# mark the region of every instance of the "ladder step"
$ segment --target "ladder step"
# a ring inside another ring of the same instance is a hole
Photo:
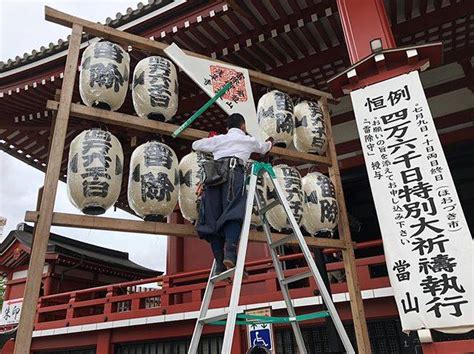
[[[229,269],[219,274],[212,276],[210,280],[212,281],[210,282],[216,283],[220,281],[225,279],[230,278],[234,275],[235,271],[235,267],[230,269]]]
[[[200,322],[203,323],[207,324],[213,322],[224,320],[226,319],[228,314],[226,313],[221,314],[211,316],[207,316],[199,319]]]
[[[259,210],[259,214],[264,215],[266,212],[275,207],[278,205],[280,205],[280,201],[278,199],[271,202],[271,203],[264,206]]]
[[[283,285],[284,284],[287,284],[301,280],[312,276],[311,270],[306,272],[302,273],[291,276],[282,280]]]
[[[285,244],[289,241],[293,239],[295,235],[292,233],[282,238],[277,241],[271,243],[270,246],[273,249],[275,249]]]

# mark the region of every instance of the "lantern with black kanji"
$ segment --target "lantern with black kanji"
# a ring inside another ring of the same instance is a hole
[[[129,54],[118,45],[107,41],[102,41],[90,45],[86,48],[82,56],[79,84],[79,90],[82,100],[87,106],[100,108],[113,111],[118,110],[122,105],[125,99],[127,93],[129,78],[129,67],[130,63]]]
[[[177,72],[173,63],[169,60],[163,57],[157,56],[151,56],[140,61],[135,68],[133,77],[132,94],[133,102],[135,110],[139,117],[162,121],[169,121],[176,114],[178,107],[178,85]]]
[[[213,158],[207,154],[197,151],[199,152],[193,152],[183,157],[179,164],[179,196],[178,200],[180,209],[183,216],[186,219],[193,222],[198,219],[199,205],[199,199],[196,193],[198,183],[202,181],[204,177],[203,164],[205,161]]]
[[[175,152],[167,145],[157,141],[151,141],[137,147],[134,151],[131,158],[130,165],[128,192],[128,201],[131,208],[137,215],[148,221],[161,221],[174,210],[178,197],[178,186],[179,182],[178,169],[178,161]]]
[[[274,169],[278,183],[279,183],[288,202],[291,210],[298,224],[300,224],[303,213],[303,196],[301,176],[297,169],[284,164],[275,166]],[[273,228],[279,231],[290,227],[289,221],[284,210],[282,205],[277,205],[266,213],[267,220]],[[269,176],[265,174],[266,182],[266,203],[267,205],[274,201],[277,197],[272,183]]]
[[[260,98],[257,109],[257,115],[258,123],[262,130],[269,136],[273,138],[275,143],[287,146],[291,144],[293,137],[295,121],[294,123],[293,106],[290,96],[285,93],[275,90],[274,90],[267,93]]]
[[[98,215],[102,214],[118,200],[120,194],[123,170],[123,154],[122,147],[118,139],[109,132],[97,128],[84,131],[73,140],[70,145],[67,180],[67,184],[68,196],[71,203],[84,213],[91,215]]]
[[[294,106],[295,126],[295,133],[293,137],[294,146],[298,151],[314,153],[321,155],[326,151],[327,143],[327,138],[324,119],[323,118],[322,110],[316,102],[308,101],[303,101]]]
[[[329,233],[331,235],[338,222],[338,204],[336,198],[335,190],[334,186],[329,178],[323,174],[318,172],[312,172],[302,178],[302,183],[305,199],[302,224],[306,231],[312,235],[320,233],[325,234]]]

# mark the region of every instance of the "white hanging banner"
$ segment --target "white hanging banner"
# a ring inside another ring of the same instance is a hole
[[[418,73],[416,71],[351,92],[351,97],[383,240],[388,271],[404,331],[423,329],[437,329],[452,332],[455,326],[461,332],[474,325],[474,309],[472,264],[473,260],[473,243],[445,156],[443,152]]]
[[[248,133],[260,141],[264,141],[268,138],[258,125],[255,105],[248,70],[243,68],[187,55],[174,43],[164,50],[167,55],[207,94],[212,97],[226,84],[231,80],[233,83],[232,87],[221,97],[215,102],[228,114],[239,113],[244,116]]]

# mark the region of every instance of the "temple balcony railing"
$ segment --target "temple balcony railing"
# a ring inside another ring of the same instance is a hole
[[[194,311],[199,310],[209,273],[209,268],[196,271],[146,279],[44,296],[39,299],[35,324],[35,330],[40,330],[153,316]],[[242,305],[283,300],[277,278],[270,258],[246,263],[246,269],[250,275],[243,282],[240,304]],[[361,290],[366,290],[391,287],[386,272],[384,255],[357,258],[356,262]],[[313,279],[309,278],[293,284],[290,290],[292,298],[310,297],[317,295],[317,287]],[[232,285],[227,281],[222,281],[216,285],[211,308],[227,307]],[[306,267],[298,267],[298,262],[303,260],[302,253],[280,257],[291,269],[285,270],[285,276],[290,276],[304,271]],[[347,292],[347,283],[343,281],[330,284],[333,295]],[[344,272],[343,262],[339,261],[327,264],[328,273],[335,272]],[[381,241],[370,241],[370,242],[358,244],[356,249],[366,249],[381,246]],[[150,287],[150,284],[155,284],[156,288]]]

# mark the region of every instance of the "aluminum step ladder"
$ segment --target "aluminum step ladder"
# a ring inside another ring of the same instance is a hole
[[[241,233],[237,257],[236,267],[215,275],[216,264],[215,260],[212,267],[189,349],[188,354],[196,354],[204,326],[218,321],[226,320],[222,349],[221,354],[230,354],[238,312],[238,306],[242,283],[253,206],[255,200],[272,259],[287,309],[290,322],[300,354],[307,353],[303,338],[289,292],[288,284],[313,276],[315,280],[327,310],[335,325],[337,331],[347,353],[355,353],[351,343],[317,267],[288,203],[278,182],[274,171],[271,165],[267,163],[254,162],[251,169],[245,215]],[[278,257],[277,248],[291,240],[297,240],[310,270],[290,277],[284,277],[282,265]],[[233,283],[229,306],[225,313],[212,316],[208,315],[209,306],[216,282],[233,278]],[[293,233],[276,241],[272,241],[271,229],[265,216],[266,212],[278,205],[282,205],[290,223]],[[268,173],[276,193],[276,200],[265,206],[256,190],[257,186],[257,178],[264,173]]]

